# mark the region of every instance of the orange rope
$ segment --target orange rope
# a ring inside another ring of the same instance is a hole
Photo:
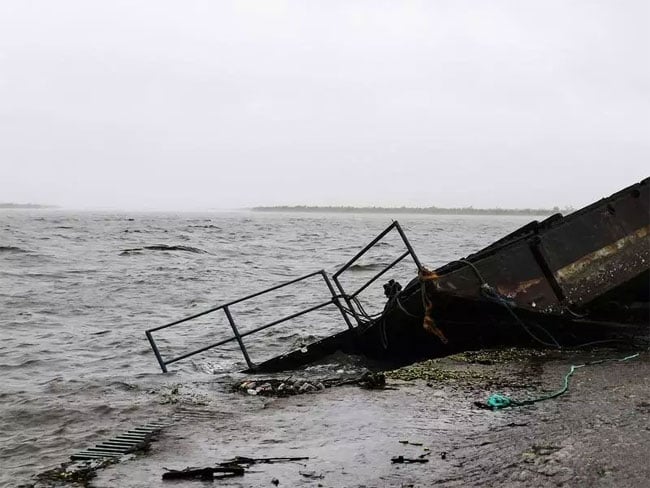
[[[422,297],[425,310],[423,324],[424,330],[431,334],[432,334],[439,338],[443,344],[447,344],[448,340],[440,328],[438,328],[433,319],[433,304],[429,298],[427,291],[427,284],[432,283],[435,287],[435,282],[438,278],[438,275],[434,272],[424,268],[417,274],[422,285]]]

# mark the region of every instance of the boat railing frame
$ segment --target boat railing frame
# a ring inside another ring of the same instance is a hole
[[[239,298],[170,323],[146,330],[145,334],[163,373],[168,373],[167,365],[234,341],[238,344],[249,370],[255,370],[255,364],[251,359],[243,340],[245,337],[331,305],[335,305],[339,310],[350,331],[356,329],[348,316],[353,315],[358,325],[364,324],[364,318],[363,313],[356,304],[356,298],[374,282],[405,258],[410,255],[419,271],[423,269],[421,264],[398,221],[393,221],[390,225],[343,266],[334,273],[331,280],[326,272],[322,269],[249,295]],[[319,275],[327,287],[331,296],[329,300],[304,309],[245,332],[240,332],[232,313],[230,307],[234,305],[285,287],[296,284]],[[169,359],[164,359],[154,338],[153,333],[170,328],[218,311],[223,311],[232,330],[233,335],[219,341]],[[393,230],[397,230],[407,250],[376,274],[351,294],[347,294],[338,278],[358,260]],[[342,298],[348,307],[346,309],[341,302]],[[338,293],[331,282],[335,283]]]
[[[244,343],[243,338],[282,323],[333,304],[338,307],[350,330],[354,327],[341,305],[340,300],[327,274],[323,269],[246,296],[228,302],[201,312],[167,324],[146,330],[145,333],[163,373],[168,372],[167,365],[234,341],[238,344],[249,369],[254,369],[255,365],[252,361]],[[316,276],[321,276],[331,295],[329,300],[299,311],[245,332],[240,332],[229,307],[234,305],[285,287],[299,283]],[[163,330],[221,310],[223,311],[233,331],[233,335],[222,340],[167,360],[163,359],[152,333]]]
[[[408,256],[411,256],[419,272],[424,269],[414,250],[398,221],[393,221],[387,228],[368,244],[343,266],[333,274],[332,280],[336,285],[346,303],[347,307],[352,313],[358,325],[364,325],[365,319],[363,311],[359,309],[356,298],[373,283]],[[396,259],[386,266],[351,294],[347,294],[344,289],[339,278],[344,273],[356,262],[372,248],[377,244],[393,230],[397,231],[407,250]]]

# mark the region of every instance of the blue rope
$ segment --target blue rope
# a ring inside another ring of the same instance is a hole
[[[612,358],[595,361],[577,365],[572,365],[567,373],[564,377],[563,387],[554,392],[535,398],[523,400],[515,400],[505,395],[497,393],[491,394],[486,403],[486,406],[494,410],[497,410],[509,407],[515,407],[528,405],[547,400],[559,397],[568,391],[569,385],[569,379],[577,369],[582,368],[586,366],[600,364],[607,362],[623,362],[638,357],[639,353],[620,358]]]

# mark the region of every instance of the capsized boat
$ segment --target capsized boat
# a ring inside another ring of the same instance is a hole
[[[260,369],[273,370],[292,367],[337,349],[401,363],[424,358],[438,357],[464,350],[510,345],[535,344],[547,347],[574,347],[592,344],[626,342],[632,338],[647,338],[650,330],[650,178],[565,216],[555,214],[540,222],[534,221],[475,253],[431,271],[421,267],[417,277],[404,287],[386,284],[388,301],[381,316],[357,327],[353,333],[347,331],[312,345],[310,354],[292,352],[258,365]]]
[[[396,296],[402,307],[390,307],[378,321],[384,338],[382,348],[390,355],[412,355],[415,349],[422,356],[438,355],[450,350],[518,343],[527,338],[546,347],[575,346],[597,341],[608,341],[626,337],[647,334],[650,320],[648,305],[650,277],[650,202],[649,179],[640,182],[564,217],[558,213],[541,222],[532,222],[476,253],[432,271],[421,270],[418,277]],[[372,344],[369,337],[360,343]],[[371,327],[364,334],[374,334]],[[381,353],[376,346],[371,353]]]
[[[145,331],[163,372],[168,364],[236,340],[251,371],[276,371],[297,367],[339,350],[397,363],[447,355],[460,351],[487,347],[536,344],[548,347],[569,347],[649,338],[650,328],[650,177],[566,216],[555,214],[540,222],[533,221],[475,253],[433,270],[425,269],[398,222],[393,223],[331,277],[322,270],[183,319]],[[253,363],[246,350],[244,337],[328,305],[338,307],[348,327],[342,332],[260,363]],[[243,334],[239,333],[228,306],[320,275],[332,295],[328,301]],[[226,313],[235,335],[168,360],[163,359],[152,333],[219,310]],[[347,293],[338,278],[393,229],[399,233],[407,250],[355,292]],[[410,255],[418,270],[417,276],[404,287],[392,280],[384,285],[387,302],[379,317],[369,317],[356,297],[396,264]]]

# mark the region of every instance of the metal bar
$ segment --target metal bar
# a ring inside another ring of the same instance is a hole
[[[181,323],[186,321],[191,320],[216,311],[225,307],[233,305],[284,287],[312,277],[321,273],[317,271],[295,279],[266,289],[262,291],[225,303],[188,317],[175,321],[171,323],[156,327],[148,330],[148,332],[153,332],[167,328]]]
[[[146,437],[117,437],[112,441],[121,442],[125,442],[129,443],[140,444],[145,443],[148,439],[148,437],[144,436]]]
[[[393,221],[390,225],[343,266],[333,274],[332,279],[339,290],[349,308],[353,314],[359,326],[363,325],[363,322],[351,300],[350,297],[355,297],[393,266],[406,257],[410,253],[419,269],[421,268],[419,261],[397,221]],[[338,278],[344,272],[356,261],[390,232],[393,228],[397,228],[403,241],[407,247],[408,251],[368,282],[360,289],[352,295],[348,296]]]
[[[163,373],[168,373],[165,362],[163,360],[155,342],[149,330],[145,332],[154,353],[158,361],[160,366]]]
[[[116,450],[115,451],[116,446],[108,446],[104,444],[100,444],[96,446],[94,446],[98,449],[105,450],[108,452],[118,452],[124,454],[125,454],[136,449],[132,448],[134,447],[121,446]]]
[[[362,326],[363,323],[360,317],[357,313],[352,302],[339,281],[337,276],[333,276],[332,278],[344,299],[350,311],[351,311],[357,322],[358,326]]]
[[[159,431],[161,429],[155,429],[157,430],[142,427],[138,427],[129,431],[131,433],[137,433],[152,434]]]
[[[105,458],[109,457],[113,458],[122,456],[122,454],[116,453],[92,452],[81,452],[71,455],[70,458],[72,460],[97,459]]]
[[[344,319],[350,330],[354,329],[354,327],[345,311],[344,311],[337,294],[329,278],[324,270],[321,270],[321,274],[332,296],[332,300],[337,307],[341,313]]]
[[[114,451],[107,451],[92,449],[88,449],[89,453],[90,453],[94,452],[103,457],[120,457],[125,455],[129,453],[124,452]]]
[[[411,253],[407,250],[395,260],[381,271],[368,281],[364,285],[351,295],[351,297],[356,297],[369,286],[373,283],[384,274],[392,268]]]
[[[206,346],[195,351],[190,352],[178,357],[166,361],[167,365],[178,361],[194,355],[200,353],[227,343],[236,340],[235,336],[226,339],[210,345]]]
[[[125,442],[111,441],[106,441],[94,446],[100,448],[104,446],[113,447],[120,447],[125,449],[126,450],[132,449],[136,448],[139,444],[134,442],[129,443]]]
[[[97,445],[114,445],[129,446],[133,446],[137,445],[141,442],[140,441],[130,440],[125,440],[112,439],[105,441]]]
[[[326,306],[334,303],[332,299],[328,301],[320,304],[309,308],[286,317],[275,321],[247,332],[243,333],[240,335],[242,338],[265,329],[286,321],[316,310],[322,308]]]
[[[237,328],[233,318],[227,305],[223,309],[234,333],[237,341],[240,347],[240,349],[248,366],[249,369],[252,369],[254,365],[253,364],[249,356],[240,334]]]
[[[109,456],[103,455],[79,453],[80,454],[75,454],[70,456],[71,461],[82,460],[99,460],[104,459],[108,457],[112,457],[114,456]]]
[[[316,271],[293,280],[268,288],[264,290],[230,302],[225,304],[225,306],[233,305],[267,293],[296,283],[315,276],[321,273],[320,271]]]
[[[278,324],[305,314],[323,307],[332,304],[334,300],[330,300],[326,302],[283,318],[265,325],[244,333],[240,333],[240,338],[242,338]],[[234,336],[210,345],[206,346],[195,351],[192,351],[185,354],[169,360],[165,364],[170,364],[202,352],[229,342],[235,341],[236,337]]]
[[[70,459],[74,461],[77,460],[90,460],[101,459],[107,457],[100,454],[80,452],[81,453],[76,453],[70,456]]]
[[[360,251],[350,260],[338,270],[334,273],[333,278],[336,278],[346,270],[356,261],[371,248],[378,242],[387,234],[397,225],[399,224],[395,221],[390,225],[374,239]]]
[[[397,221],[394,221],[395,227],[399,233],[404,243],[412,257],[419,271],[424,270],[415,252],[400,225]]]
[[[165,329],[172,326],[177,325],[184,322],[195,319],[223,308],[224,305],[219,305],[219,306],[211,308],[191,316],[186,317],[173,322],[149,329],[147,332],[153,332]]]
[[[124,449],[120,448],[112,447],[91,447],[86,449],[89,452],[107,452],[120,453],[124,453]]]

